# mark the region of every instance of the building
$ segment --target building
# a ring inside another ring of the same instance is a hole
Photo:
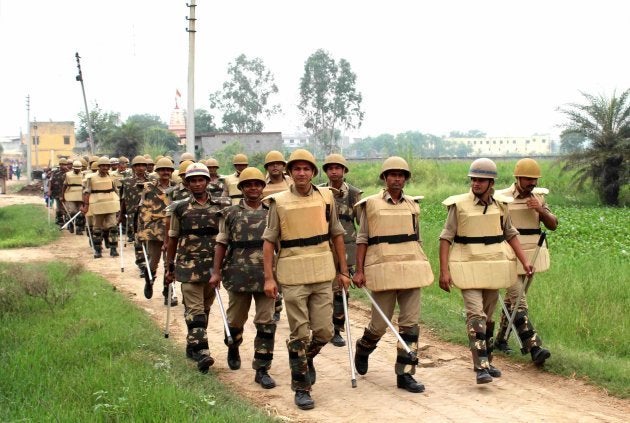
[[[211,156],[220,150],[235,142],[239,142],[243,148],[242,152],[248,155],[258,153],[266,153],[271,150],[283,150],[283,138],[281,132],[254,132],[252,133],[211,133],[197,134],[195,138],[195,152],[202,157]]]
[[[68,157],[72,155],[76,144],[74,122],[70,121],[55,122],[51,121],[47,122],[39,122],[35,121],[30,123],[31,147],[31,163],[33,168],[51,167],[57,164],[60,157]],[[22,139],[22,144],[26,147],[28,134],[23,134]]]
[[[457,143],[466,145],[471,148],[470,156],[478,157],[479,156],[493,157],[508,156],[530,156],[549,155],[553,153],[553,143],[548,133],[543,135],[535,135],[527,137],[508,136],[496,137],[470,138],[472,137],[445,138],[444,141],[448,143]]]
[[[2,151],[1,155],[3,160],[7,160],[22,161],[23,157],[22,144],[20,136],[0,136],[0,146],[2,147]]]
[[[186,115],[184,111],[180,109],[178,103],[178,99],[179,91],[177,91],[175,102],[175,107],[171,113],[169,122],[168,126],[168,130],[172,132],[178,136],[180,140],[179,145],[186,145]]]
[[[293,150],[299,148],[303,148],[307,145],[309,138],[309,134],[303,133],[295,132],[297,133],[287,133],[282,135],[282,139],[283,145],[286,150]]]

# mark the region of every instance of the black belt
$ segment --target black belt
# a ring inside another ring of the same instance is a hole
[[[81,184],[67,184],[67,186],[77,186],[81,187],[83,185]]]
[[[113,187],[112,189],[102,190],[91,190],[90,193],[107,193],[114,192],[114,191]]]
[[[540,235],[542,232],[543,231],[539,228],[535,228],[537,229],[517,229],[520,235]]]
[[[281,240],[280,243],[281,247],[284,248],[301,247],[317,245],[324,242],[328,241],[330,237],[328,233],[324,235],[319,235],[307,238],[303,238],[288,240]]]
[[[504,242],[505,238],[503,235],[494,236],[474,237],[460,236],[456,235],[453,241],[457,243],[468,244],[486,244],[486,245],[499,243]]]
[[[383,236],[368,237],[368,245],[373,245],[381,243],[388,243],[393,244],[409,242],[414,241],[419,241],[418,235],[414,233],[415,234],[406,234]]]
[[[261,248],[263,245],[263,240],[251,240],[249,241],[231,241],[229,242],[229,246],[233,248],[240,248],[244,249],[249,248]]]
[[[244,195],[242,194],[233,194],[235,195],[231,195],[228,197],[233,198],[244,198]]]
[[[180,235],[192,235],[201,236],[216,235],[219,233],[217,228],[211,227],[205,227],[207,228],[188,229],[184,229],[180,231]]]

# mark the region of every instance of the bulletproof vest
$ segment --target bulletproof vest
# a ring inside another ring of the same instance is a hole
[[[224,189],[224,183],[222,178],[220,178],[214,181],[211,181],[208,183],[207,190],[213,197],[221,197]]]
[[[522,198],[514,197],[514,201],[509,205],[509,209],[512,222],[519,232],[518,238],[525,253],[530,262],[534,255],[541,232],[539,215],[536,211],[527,207],[527,202],[528,198]],[[548,270],[550,265],[550,257],[546,242],[541,247],[535,263],[530,263],[535,267],[536,273]],[[533,194],[544,206],[545,202],[544,195],[535,191]],[[526,274],[522,266],[517,266],[518,275]],[[512,191],[506,193],[512,196]]]
[[[278,183],[270,183],[268,179],[266,185],[263,191],[263,197],[266,197],[270,195],[284,191],[289,189],[290,184],[292,183],[292,179],[284,175],[282,182]]]
[[[144,189],[144,184],[149,181],[145,179],[138,179],[134,174],[134,176],[123,181],[123,192],[122,197],[125,202],[126,213],[130,215],[135,214],[138,210],[139,204],[142,190]]]
[[[426,256],[421,247],[417,231],[419,223],[419,204],[404,196],[398,204],[394,204],[385,200],[382,193],[378,193],[359,202],[359,209],[365,206],[368,229],[368,245],[364,265],[364,271],[368,288],[374,291],[380,291],[398,289],[408,289],[428,286],[433,282],[434,276]]]
[[[457,233],[450,250],[449,261],[449,268],[453,282],[459,289],[493,289],[506,288],[512,285],[516,279],[516,257],[513,250],[505,240],[503,234],[503,216],[508,208],[506,204],[495,201],[486,206],[474,204],[474,194],[470,192],[466,194],[450,197],[442,203],[448,206],[455,205],[457,214]]]
[[[179,184],[171,191],[169,195],[172,201],[177,201],[185,199],[190,197],[190,191],[185,187],[181,184]]]
[[[271,197],[275,202],[280,224],[280,249],[277,259],[276,273],[278,282],[288,285],[296,285],[332,281],[336,274],[335,267],[329,242],[329,216],[333,200],[331,192],[326,188],[319,188],[313,187],[313,194],[305,197],[297,195],[289,190],[276,194]]]
[[[232,201],[232,205],[238,205],[239,201],[243,198],[243,194],[237,187],[239,180],[239,176],[234,173],[224,177],[224,181],[228,188],[228,194]]]
[[[115,192],[112,179],[108,176],[101,177],[100,175],[96,174],[87,180],[90,186],[89,208],[95,216],[96,215],[114,213],[120,211],[120,207],[119,198],[116,192]]]
[[[175,182],[177,184],[181,183],[182,179],[179,175],[179,171],[180,170],[176,169],[171,173],[171,181]]]
[[[140,240],[151,240],[164,241],[166,227],[165,222],[166,213],[165,209],[170,203],[167,193],[159,188],[157,182],[147,183],[143,192],[144,196],[144,200],[139,209],[139,225],[142,227],[138,233]]]
[[[212,260],[214,253],[214,248],[218,229],[219,217],[216,215],[220,208],[209,198],[206,207],[193,207],[192,200],[183,202],[176,207],[175,211],[175,215],[178,219],[180,224],[180,229],[177,249],[178,261]]]
[[[64,194],[65,201],[81,202],[83,201],[82,188],[82,184],[83,178],[81,173],[75,175],[74,171],[70,171],[65,174],[65,183],[67,186],[66,190]]]
[[[241,205],[232,206],[221,212],[225,220],[225,225],[230,235],[227,253],[223,267],[223,284],[227,290],[237,292],[262,292],[264,287],[263,248],[263,241],[262,236],[266,226],[266,220],[269,209],[265,206],[258,210],[247,209]]]
[[[65,178],[65,172],[60,169],[58,169],[52,172],[50,184],[51,195],[53,198],[57,198],[61,197],[63,187],[63,183]]]
[[[114,182],[114,186],[118,189],[120,188],[122,184],[122,180],[124,176],[124,175],[118,172],[118,170],[114,171],[109,173],[112,179]]]

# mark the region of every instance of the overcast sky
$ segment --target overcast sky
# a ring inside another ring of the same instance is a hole
[[[493,136],[556,133],[563,118],[556,108],[570,102],[581,102],[580,90],[596,94],[630,89],[630,63],[628,27],[629,1],[489,1],[451,0],[418,1],[322,0],[315,1],[197,0],[195,108],[208,108],[208,93],[219,89],[226,77],[227,64],[240,54],[260,58],[275,75],[284,114],[266,125],[266,131],[295,132],[301,125],[296,107],[305,59],[318,48],[324,48],[335,58],[347,58],[357,76],[358,88],[363,95],[365,116],[362,128],[353,135],[366,136],[415,130],[443,136],[453,130],[479,129]],[[183,94],[181,104],[186,105],[188,56],[187,9],[185,0],[0,0],[0,135],[17,135],[26,125],[25,95],[31,95],[31,120],[75,120],[84,106],[74,56],[79,51],[89,107],[97,103],[105,111],[120,112],[123,118],[138,113],[158,114],[167,123],[173,106],[176,88]]]

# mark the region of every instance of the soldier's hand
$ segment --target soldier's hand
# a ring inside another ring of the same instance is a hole
[[[80,207],[81,214],[82,212],[84,215],[87,214],[88,208],[84,205]]]
[[[533,276],[533,275],[535,271],[534,266],[529,263],[527,263],[523,265],[523,267],[526,273],[526,276],[529,277]]]
[[[268,279],[265,279],[264,288],[265,295],[270,298],[274,298],[275,299],[278,293],[278,287],[276,281],[272,278]]]
[[[220,288],[221,276],[215,272],[214,274],[213,272],[209,280],[209,283],[212,289],[219,288]]]
[[[174,280],[174,276],[173,272],[167,271],[165,274],[165,280],[167,284],[171,284],[173,281]]]
[[[366,282],[365,276],[363,271],[361,270],[357,270],[352,279],[353,283],[358,287],[360,288],[364,286],[365,286]]]
[[[542,212],[542,205],[538,198],[537,198],[533,195],[528,198],[526,205],[527,203],[528,208],[533,209],[534,209],[540,213]]]
[[[441,289],[447,292],[451,292],[450,291],[451,286],[453,286],[453,282],[449,271],[441,271],[440,273],[439,284]]]
[[[351,283],[351,279],[347,276],[345,274],[339,273],[337,275],[337,281],[339,285],[343,286],[345,292],[347,292]]]

